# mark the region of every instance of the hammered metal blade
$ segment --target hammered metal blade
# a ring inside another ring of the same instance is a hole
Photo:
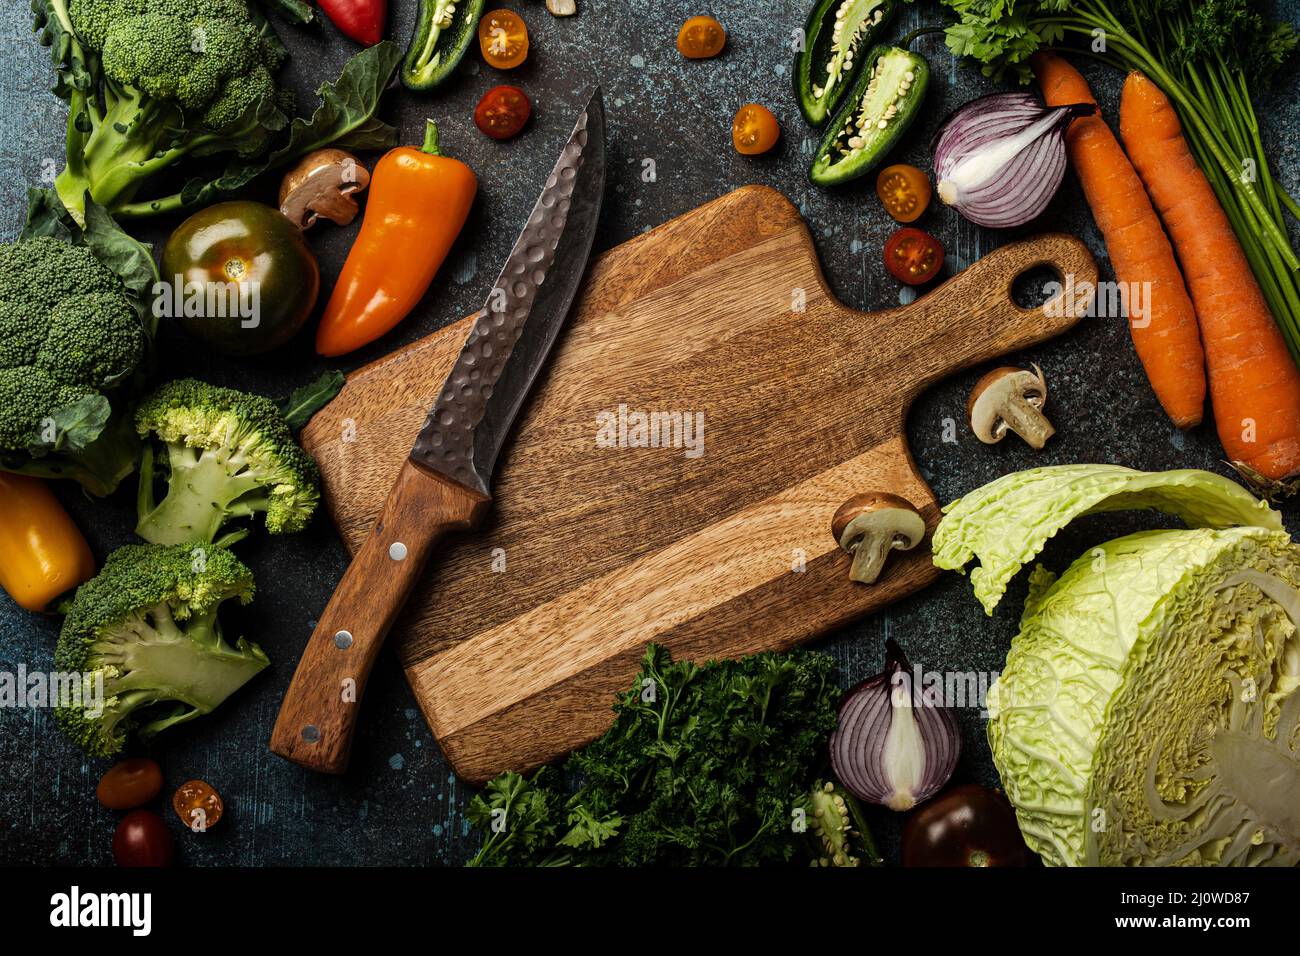
[[[567,317],[590,255],[603,195],[606,164],[604,146],[605,125],[600,88],[596,89],[583,111],[468,337],[413,447],[410,459],[467,487],[488,495],[492,470],[511,425]]]

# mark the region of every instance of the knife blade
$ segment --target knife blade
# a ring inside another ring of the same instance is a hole
[[[377,653],[437,542],[447,532],[476,527],[489,506],[491,476],[505,440],[567,318],[590,256],[603,197],[606,168],[604,145],[605,124],[600,88],[594,89],[483,306],[479,312],[367,540],[358,551],[317,622],[282,703],[270,742],[271,751],[312,770],[341,774],[348,764],[359,704]]]
[[[411,459],[485,495],[489,493],[491,471],[510,427],[561,328],[589,258],[602,199],[605,172],[603,108],[598,88],[575,124],[575,128],[479,314],[412,451]]]

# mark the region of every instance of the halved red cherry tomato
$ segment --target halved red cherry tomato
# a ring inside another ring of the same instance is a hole
[[[475,124],[485,135],[498,140],[509,139],[519,134],[531,115],[531,104],[526,94],[517,87],[503,85],[493,88],[479,102],[474,113]]]
[[[678,34],[676,45],[679,52],[687,58],[696,59],[710,58],[717,55],[723,48],[726,38],[726,32],[717,20],[709,16],[692,16],[685,21]]]
[[[759,104],[750,103],[741,107],[734,116],[732,127],[732,135],[733,143],[737,151],[745,155],[756,155],[764,153],[771,149],[776,143],[780,133],[779,125],[773,114],[765,107]]]
[[[484,14],[478,25],[478,37],[482,55],[488,64],[499,69],[510,69],[516,67],[526,60],[529,48],[529,37],[525,22],[518,14],[506,9],[497,9]]]
[[[879,173],[876,186],[877,194],[889,215],[897,221],[907,223],[915,221],[927,209],[931,196],[931,186],[927,175],[916,167],[904,164],[887,166]]]
[[[924,231],[906,226],[898,230],[888,239],[884,247],[884,263],[888,271],[898,280],[911,285],[919,285],[928,282],[938,274],[944,260],[944,249],[939,241]]]

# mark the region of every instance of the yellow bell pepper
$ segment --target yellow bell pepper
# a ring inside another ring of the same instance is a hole
[[[95,562],[87,542],[66,511],[44,482],[39,479],[0,471],[0,586],[22,607],[31,611],[45,611],[51,601],[95,575]]]

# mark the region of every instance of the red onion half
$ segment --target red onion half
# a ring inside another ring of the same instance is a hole
[[[949,780],[960,754],[960,739],[952,711],[939,700],[926,700],[899,646],[891,639],[887,642],[886,671],[850,689],[840,704],[837,730],[832,733],[829,744],[832,766],[839,781],[859,799],[904,812],[934,794]]]
[[[1045,109],[1031,91],[996,93],[972,100],[954,112],[943,124],[934,143],[934,166],[939,198],[973,223],[1000,229],[1020,225],[1041,214],[1061,185],[1066,167],[1065,131],[1074,118],[1096,112],[1096,104],[1084,103]]]

